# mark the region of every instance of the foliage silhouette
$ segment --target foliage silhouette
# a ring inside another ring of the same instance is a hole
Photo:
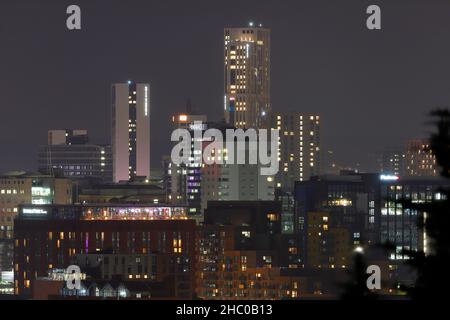
[[[364,254],[361,252],[354,252],[353,257],[353,265],[351,269],[347,273],[350,279],[342,286],[344,291],[341,297],[344,300],[374,300],[378,298],[377,294],[375,293],[367,287],[367,280],[369,275],[366,273],[367,269],[367,265],[365,261]]]
[[[411,258],[408,262],[417,272],[416,282],[414,286],[407,288],[408,293],[413,299],[418,300],[442,298],[441,291],[450,287],[450,278],[448,275],[448,263],[450,259],[450,190],[441,188],[439,192],[443,195],[442,200],[437,200],[427,203],[405,203],[405,207],[419,211],[419,227],[427,236],[427,252],[408,252]],[[441,176],[445,178],[450,178],[450,114],[449,110],[442,109],[430,112],[438,131],[432,134],[430,140],[430,147],[441,170]]]

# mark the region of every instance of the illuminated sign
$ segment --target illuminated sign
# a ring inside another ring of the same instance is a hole
[[[387,175],[383,174],[381,175],[380,176],[380,180],[387,181],[394,181],[399,180],[399,177],[395,175]]]
[[[190,130],[206,130],[206,125],[204,124],[198,123],[194,123],[196,124],[190,124],[189,127]]]
[[[330,201],[330,205],[335,206],[344,206],[342,207],[351,206],[352,204],[352,200],[350,199],[335,199]]]
[[[44,214],[44,215],[48,213],[47,210],[38,208],[24,208],[22,211],[23,214],[31,214],[36,215],[34,214],[40,215]]]

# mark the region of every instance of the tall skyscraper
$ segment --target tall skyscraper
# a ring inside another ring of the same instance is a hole
[[[112,85],[112,131],[113,179],[116,182],[130,179],[135,176],[150,177],[150,123],[149,119],[150,113],[150,85],[146,83],[136,83],[131,80],[126,83],[117,83]]]
[[[294,186],[294,182],[307,180],[312,176],[320,174],[321,160],[321,152],[320,147],[321,143],[320,136],[320,119],[318,115],[313,115],[296,112],[289,112],[287,113],[278,113],[273,115],[272,120],[272,128],[280,130],[279,135],[279,149],[278,153],[279,165],[279,171],[276,177],[277,186],[285,190],[292,190]]]
[[[228,28],[224,30],[224,109],[226,122],[238,128],[265,128],[270,126],[270,114],[271,110],[270,95],[270,29],[264,28],[260,25],[256,26],[251,22],[248,27]]]

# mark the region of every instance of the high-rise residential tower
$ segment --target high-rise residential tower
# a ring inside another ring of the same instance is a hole
[[[285,113],[277,113],[272,116],[272,129],[279,129],[279,148],[278,152],[279,170],[276,179],[277,187],[287,190],[292,190],[294,186],[294,182],[307,180],[312,176],[320,174],[321,160],[320,119],[319,115],[305,114],[298,112],[289,112]]]
[[[112,85],[112,128],[111,132],[112,138],[113,180],[116,182],[130,179],[135,176],[150,177],[150,123],[149,119],[150,113],[150,85],[146,83],[136,83],[130,80],[126,83],[117,83]]]
[[[270,95],[270,29],[264,28],[250,23],[248,27],[226,28],[224,31],[224,112],[226,122],[238,128],[268,128],[270,125],[270,114],[271,110]]]

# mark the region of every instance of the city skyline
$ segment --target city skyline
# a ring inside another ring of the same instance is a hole
[[[450,33],[449,0],[434,0],[431,6],[418,0],[379,1],[291,0],[206,1],[98,0],[57,1],[5,0],[0,5],[0,223],[0,300],[173,300],[178,314],[191,314],[190,309],[208,316],[211,307],[185,309],[187,301],[229,300],[222,305],[231,314],[270,315],[275,300],[414,300],[442,298],[440,289],[446,286],[450,220],[450,91],[448,87],[450,44],[446,37]],[[269,313],[259,308],[257,300],[264,300]],[[237,300],[249,300],[237,306]]]
[[[215,121],[223,118],[223,30],[230,26],[244,26],[249,22],[260,23],[271,30],[272,81],[272,112],[296,111],[317,113],[322,117],[324,149],[332,149],[339,164],[354,166],[357,161],[363,170],[374,166],[368,157],[385,146],[401,146],[408,140],[426,136],[428,128],[424,125],[423,116],[434,107],[448,105],[450,96],[443,80],[450,67],[444,60],[450,50],[443,31],[450,29],[445,19],[438,19],[449,5],[438,1],[435,6],[423,7],[418,1],[408,5],[383,3],[383,30],[372,33],[365,28],[365,3],[351,2],[334,6],[328,1],[274,4],[269,2],[246,2],[236,14],[231,7],[196,1],[204,10],[194,10],[194,6],[136,2],[135,6],[125,6],[115,1],[91,3],[80,1],[83,12],[83,29],[71,34],[65,27],[65,3],[50,5],[50,1],[42,1],[38,4],[21,1],[2,3],[0,37],[5,49],[0,54],[0,61],[6,65],[0,77],[0,85],[4,88],[3,103],[11,107],[7,117],[0,117],[0,146],[5,157],[0,166],[0,172],[16,169],[34,169],[37,147],[44,143],[48,128],[82,127],[88,129],[96,143],[109,143],[109,85],[130,79],[149,82],[152,86],[152,163],[159,164],[162,155],[170,153],[164,141],[169,137],[171,115],[183,109],[186,98],[191,97],[195,108]],[[137,36],[132,33],[132,29],[145,31],[148,41],[135,41]],[[117,49],[117,44],[133,39],[132,49]],[[406,108],[409,117],[398,131],[398,120]],[[28,95],[20,94],[24,78],[34,85],[26,87]],[[34,115],[17,122],[10,119],[17,119],[24,113]],[[215,17],[205,22],[203,18],[211,15]],[[9,140],[11,133],[16,134],[14,141]],[[420,90],[420,97],[410,94]],[[31,136],[27,128],[34,128]],[[382,125],[383,131],[376,130]]]

